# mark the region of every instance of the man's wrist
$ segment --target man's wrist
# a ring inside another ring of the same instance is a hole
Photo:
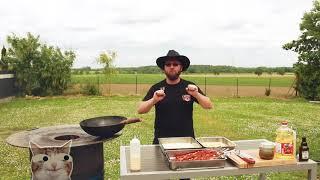
[[[197,93],[194,95],[194,98],[198,99],[200,97],[200,93],[199,92],[195,92]]]
[[[152,105],[155,105],[157,102],[158,101],[154,98],[151,99]]]

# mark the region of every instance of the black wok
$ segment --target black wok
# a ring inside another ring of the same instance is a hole
[[[103,116],[101,117],[97,117],[84,120],[80,122],[80,125],[83,130],[87,133],[94,136],[105,137],[110,137],[124,128],[125,125],[128,124],[137,122],[141,122],[141,119],[137,118],[133,118],[127,119],[126,117],[118,116]]]

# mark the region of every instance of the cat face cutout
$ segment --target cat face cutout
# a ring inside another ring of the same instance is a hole
[[[32,153],[31,163],[32,177],[33,180],[69,180],[72,173],[73,165],[73,159],[70,155],[70,150],[72,141],[71,140],[60,146],[50,146],[42,147],[30,141],[29,144],[30,150]]]

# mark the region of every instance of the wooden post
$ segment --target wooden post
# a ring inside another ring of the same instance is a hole
[[[100,89],[100,77],[98,73],[98,92],[101,96],[100,92],[101,94]]]
[[[237,82],[236,80],[237,84],[236,82],[237,86],[237,93],[236,97],[239,97],[238,92],[238,83],[239,85],[238,80],[238,76],[237,78]]]
[[[205,86],[205,93],[207,96],[207,92],[206,89],[207,89],[206,86],[207,88],[206,84],[207,86],[206,75],[205,73],[205,84],[204,82]]]
[[[137,72],[135,72],[135,94],[137,95],[138,94],[137,91],[137,82],[138,84]]]
[[[271,76],[269,79],[269,89],[270,91],[271,81]]]

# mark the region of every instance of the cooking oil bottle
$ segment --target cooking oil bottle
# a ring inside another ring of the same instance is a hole
[[[281,124],[281,126],[277,129],[276,134],[276,141],[275,139],[276,146],[275,153],[275,157],[279,159],[295,159],[296,149],[296,132],[292,129],[288,127],[288,123],[287,121],[283,121]]]

